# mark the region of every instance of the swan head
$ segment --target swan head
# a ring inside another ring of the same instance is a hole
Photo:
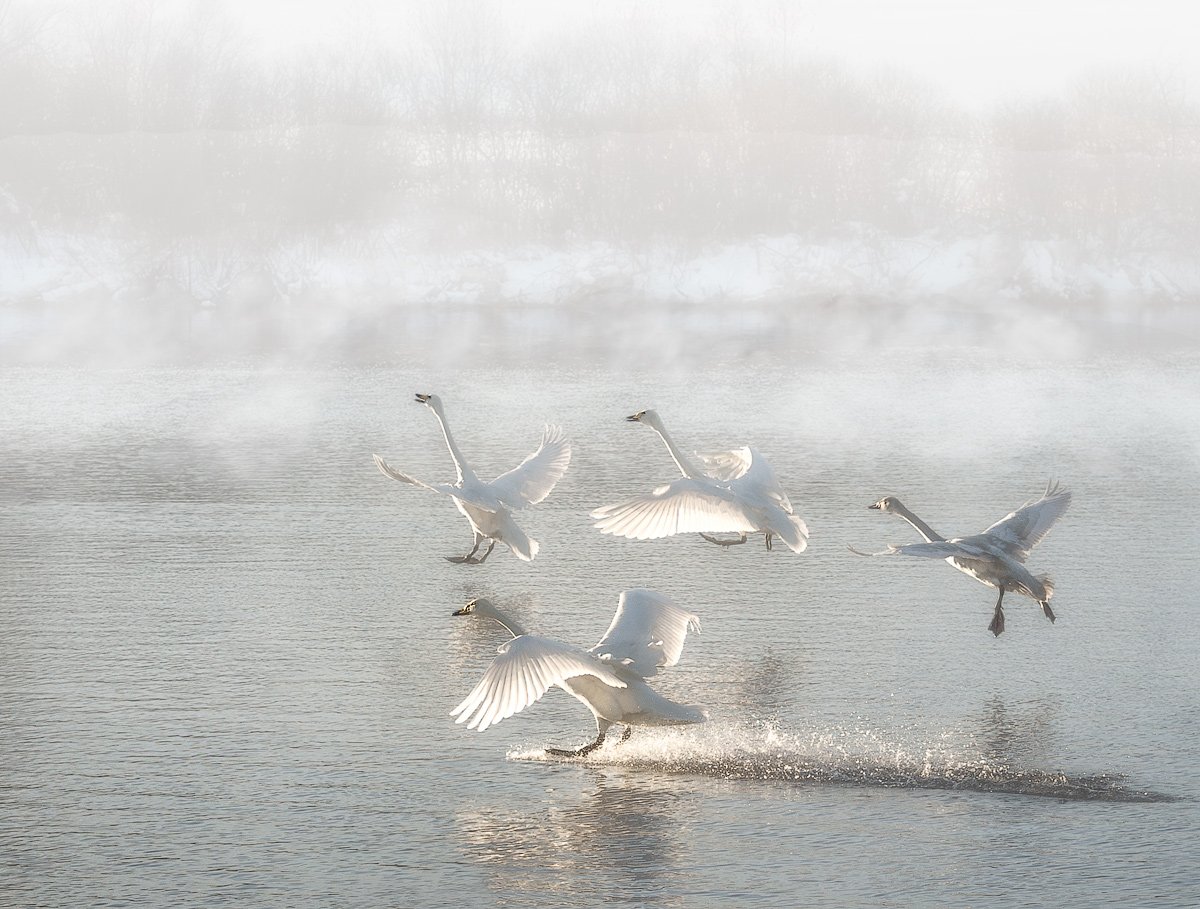
[[[879,510],[885,513],[895,513],[903,509],[903,506],[899,499],[893,496],[885,496],[876,502],[868,506],[869,509]]]
[[[480,597],[471,599],[462,607],[451,614],[454,616],[467,616],[478,615],[488,617],[493,617],[497,614],[495,608],[491,601],[485,598]]]
[[[627,422],[639,422],[654,427],[659,427],[662,425],[658,414],[653,410],[642,410],[625,418]]]
[[[515,638],[525,633],[516,621],[505,614],[489,600],[483,597],[478,597],[470,600],[462,607],[451,614],[455,616],[479,616],[494,620],[508,630]]]
[[[442,407],[442,403],[440,399],[437,395],[433,394],[415,393],[415,401],[424,405],[437,412],[441,412]]]

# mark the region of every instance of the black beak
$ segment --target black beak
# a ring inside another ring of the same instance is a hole
[[[468,607],[464,606],[464,607],[459,609],[452,613],[452,616],[459,616],[468,615]]]
[[[881,506],[879,502],[867,506],[868,509],[881,510]]]
[[[415,395],[415,401],[422,404],[427,403],[430,397],[431,396],[427,394],[417,393]]]
[[[627,422],[640,422],[641,413],[637,414],[631,415],[625,418]]]

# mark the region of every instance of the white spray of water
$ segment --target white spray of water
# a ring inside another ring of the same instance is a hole
[[[637,730],[629,742],[618,744],[615,739],[584,759],[568,759],[593,765],[732,780],[1008,793],[1079,800],[1133,801],[1169,801],[1169,796],[1127,786],[1120,775],[1104,774],[1073,776],[1061,771],[1021,767],[984,754],[967,739],[950,732],[926,740],[859,727],[843,726],[790,729],[773,722],[718,721],[682,730]],[[520,748],[507,753],[510,760],[556,761],[541,748]]]

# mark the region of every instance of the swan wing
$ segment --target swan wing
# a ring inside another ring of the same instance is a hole
[[[378,454],[373,454],[374,463],[384,475],[401,482],[448,495],[461,496],[461,490],[457,487],[444,484],[430,484],[415,478],[396,469],[390,465]]]
[[[417,479],[394,468],[378,455],[374,453],[373,458],[376,465],[384,475],[398,481],[450,496],[484,511],[493,512],[497,511],[497,503],[485,495],[479,495],[478,481],[472,481],[475,487],[474,491],[457,486],[445,484],[430,484]]]
[[[590,514],[595,520],[594,526],[602,532],[632,539],[650,539],[690,532],[754,532],[757,528],[746,506],[730,489],[701,480],[684,477],[659,487],[648,494],[597,509]]]
[[[861,553],[857,550],[852,550],[858,554],[873,555],[902,555],[925,558],[943,559],[947,558],[970,559],[993,559],[995,555],[970,537],[957,540],[927,542],[899,545],[889,545],[887,549],[876,553]]]
[[[521,508],[530,504],[537,504],[546,498],[567,470],[571,456],[571,445],[559,426],[546,426],[539,448],[515,468],[499,476],[489,484],[492,491],[500,501],[512,508]]]
[[[600,640],[589,652],[602,660],[615,662],[645,678],[655,675],[658,669],[675,665],[680,658],[687,633],[701,631],[698,617],[675,604],[669,597],[652,590],[636,588],[621,593],[617,609],[608,629]]]
[[[469,729],[485,730],[490,726],[526,708],[541,698],[551,686],[578,676],[589,675],[614,688],[628,687],[614,671],[588,653],[554,639],[525,634],[507,642],[498,649],[498,655],[475,687],[460,704],[451,711],[457,723],[466,722]]]
[[[768,501],[777,505],[790,514],[793,508],[776,475],[766,458],[758,451],[750,446],[741,450],[747,454],[748,462],[747,469],[730,483],[731,489],[748,498],[764,498]]]
[[[1061,489],[1057,484],[1049,484],[1041,497],[1029,502],[986,529],[982,534],[992,538],[993,542],[1005,550],[1009,555],[1022,561],[1029,553],[1048,533],[1054,524],[1068,508],[1071,500],[1071,491]]]
[[[726,451],[702,452],[697,452],[697,456],[701,459],[704,473],[716,481],[723,483],[728,483],[741,477],[750,469],[753,457],[751,449],[747,447]]]

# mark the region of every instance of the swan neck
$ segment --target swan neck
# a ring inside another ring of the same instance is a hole
[[[455,464],[458,477],[458,483],[461,485],[465,477],[474,477],[449,429],[448,425],[440,409],[433,409],[433,412],[439,423],[448,449]]]
[[[932,528],[903,505],[898,505],[893,511],[905,520],[919,532],[926,542],[943,542],[945,538],[936,533]]]
[[[496,608],[489,617],[506,629],[515,638],[525,635],[526,631],[522,628],[518,622],[511,617],[501,612]]]
[[[685,477],[694,478],[701,476],[701,472],[685,453],[679,448],[663,425],[655,424],[651,427],[658,433],[681,472]]]

